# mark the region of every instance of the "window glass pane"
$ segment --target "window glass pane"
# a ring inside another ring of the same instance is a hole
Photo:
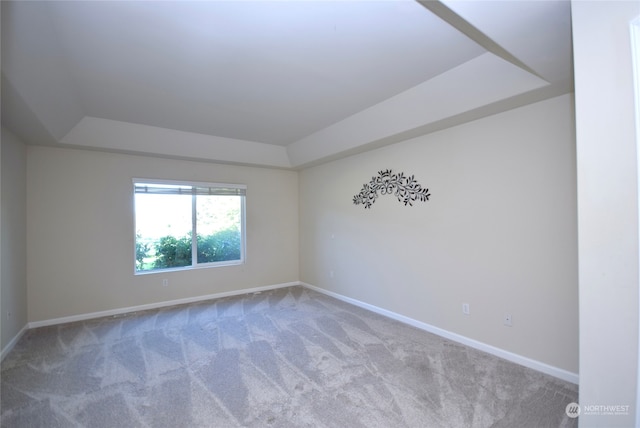
[[[242,228],[242,196],[221,196],[197,195],[196,200],[197,226],[197,263],[205,263],[238,260],[242,260],[242,252],[241,248],[242,240],[241,232]]]
[[[190,266],[192,262],[192,246],[191,242],[192,228],[192,195],[176,195],[135,193],[136,248],[136,270],[141,271],[177,267]]]
[[[209,266],[244,263],[244,201],[246,186],[234,184],[225,184],[161,181],[157,182],[141,181],[134,181],[134,200],[136,232],[136,272],[142,272],[163,269],[191,267],[201,264]]]

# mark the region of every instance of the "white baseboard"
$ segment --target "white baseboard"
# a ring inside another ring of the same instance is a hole
[[[231,291],[180,299],[149,304],[140,305],[103,311],[70,316],[28,323],[28,328],[35,328],[60,324],[117,315],[177,305],[197,302],[226,297],[270,290],[287,287],[301,285],[301,282],[292,282],[272,285]]]
[[[29,327],[28,328],[28,324],[26,324],[2,350],[0,353],[0,361],[3,361],[4,359],[14,347],[21,337],[22,337]]]
[[[534,360],[496,347],[434,326],[355,299],[344,296],[334,292],[317,287],[307,283],[301,282],[301,285],[318,292],[379,314],[437,335],[442,337],[471,347],[499,357],[509,361],[552,376],[577,385],[579,382],[579,375],[575,373]]]
[[[302,282],[296,281],[292,282],[225,292],[129,307],[32,322],[28,323],[5,347],[0,354],[0,361],[8,354],[27,329],[54,325],[128,313],[202,301],[281,288],[300,285],[315,291],[404,323],[445,338],[488,353],[518,364],[575,384],[579,384],[579,374],[562,369],[484,343],[396,313],[349,297]]]

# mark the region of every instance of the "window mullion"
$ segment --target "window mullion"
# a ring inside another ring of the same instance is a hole
[[[195,192],[192,196],[192,266],[196,266],[198,262],[197,257],[197,211],[196,196]]]

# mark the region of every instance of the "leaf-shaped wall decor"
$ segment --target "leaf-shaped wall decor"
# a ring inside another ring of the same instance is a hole
[[[365,209],[370,208],[378,197],[378,192],[382,195],[392,194],[396,196],[399,202],[403,202],[405,206],[413,206],[413,202],[418,201],[428,201],[430,196],[429,189],[423,187],[415,180],[414,175],[406,176],[403,172],[395,174],[390,169],[377,172],[379,176],[374,176],[369,183],[364,184],[360,192],[352,198],[355,205],[363,204]]]

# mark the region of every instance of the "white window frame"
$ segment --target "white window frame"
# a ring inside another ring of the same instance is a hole
[[[144,275],[158,273],[228,266],[241,265],[246,263],[246,194],[247,186],[243,184],[217,183],[208,182],[173,180],[140,178],[132,178],[133,219],[134,227],[133,263],[134,275]],[[241,237],[240,260],[235,260],[198,263],[197,258],[196,201],[197,194],[193,194],[192,203],[192,264],[189,266],[153,269],[149,270],[138,270],[136,267],[136,253],[137,231],[135,203],[136,185],[161,185],[180,186],[196,188],[225,189],[235,189],[240,193],[241,199]]]

